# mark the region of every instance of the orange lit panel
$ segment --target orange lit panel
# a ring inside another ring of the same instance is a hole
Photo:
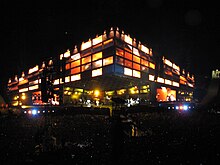
[[[71,69],[71,74],[75,74],[80,72],[80,67],[76,67],[76,68]]]
[[[124,68],[124,74],[130,76],[132,76],[132,69],[126,68]]]
[[[158,89],[157,88],[157,93],[156,98],[158,102],[171,101],[176,101],[176,91],[174,90],[169,89],[171,88],[162,87]]]
[[[92,77],[94,77],[102,75],[102,68],[98,68],[100,69],[92,70]]]
[[[113,39],[108,39],[110,40],[104,41],[104,45],[106,45],[113,42]]]
[[[66,64],[65,68],[66,70],[70,69],[70,63]]]
[[[78,61],[73,61],[71,64],[71,68],[75,67],[80,65],[80,60],[76,60]]]
[[[98,52],[98,53],[92,55],[92,61],[98,60],[98,59],[102,58],[102,52]]]
[[[113,64],[113,56],[103,59],[103,66]]]
[[[81,79],[81,74],[76,74],[78,75],[72,75],[71,77],[71,81],[76,81]]]
[[[141,59],[141,64],[148,67],[148,61],[143,59]]]
[[[133,64],[133,69],[138,70],[140,70],[140,64],[134,63]]]
[[[134,55],[133,57],[133,61],[139,63],[140,63],[140,57]]]
[[[141,77],[141,75],[140,71],[133,70],[133,76],[139,78]]]
[[[128,60],[124,60],[124,64],[127,68],[128,67],[132,68],[132,62]]]
[[[89,57],[82,58],[82,64],[87,64],[85,63],[91,62],[91,56],[87,56]]]
[[[125,58],[131,60],[132,62],[132,54],[125,51]]]
[[[164,73],[168,75],[172,76],[173,74],[171,71],[167,70],[165,70]]]
[[[117,48],[116,49],[116,55],[123,57],[124,55],[124,50]]]

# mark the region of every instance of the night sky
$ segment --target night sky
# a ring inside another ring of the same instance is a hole
[[[219,22],[220,14],[219,8],[216,1],[185,0],[147,0],[125,1],[114,0],[104,1],[76,1],[70,2],[61,1],[60,4],[42,2],[38,1],[28,1],[24,3],[21,1],[14,3],[13,1],[3,1],[2,19],[1,24],[3,28],[3,51],[1,51],[0,70],[0,76],[1,94],[8,78],[32,67],[49,57],[55,57],[64,52],[68,49],[72,49],[75,45],[94,37],[98,34],[102,34],[104,30],[108,30],[113,26],[123,30],[128,34],[150,47],[155,51],[163,55],[182,68],[189,70],[191,74],[211,76],[211,71],[215,69],[220,69],[218,58],[219,54],[218,47],[220,44],[220,26]]]

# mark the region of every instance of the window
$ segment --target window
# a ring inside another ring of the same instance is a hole
[[[67,63],[65,67],[66,70],[70,69],[70,63]]]
[[[103,66],[111,64],[113,64],[113,56],[103,59]]]
[[[124,55],[124,50],[120,49],[121,48],[116,48],[116,55],[123,57]]]
[[[133,64],[133,69],[140,70],[140,64],[134,63]]]
[[[140,57],[133,55],[133,61],[139,63],[140,63]]]
[[[80,65],[80,60],[78,60],[71,63],[71,68],[75,67]]]
[[[88,70],[92,69],[91,68],[91,63],[89,63],[81,66],[81,70],[82,72]]]
[[[92,77],[94,77],[102,75],[102,68],[98,68],[100,69],[92,70]]]
[[[82,58],[82,64],[87,64],[85,63],[91,62],[91,56],[87,56],[89,57]]]
[[[127,61],[126,59],[124,64],[127,68],[128,67],[132,68],[132,62],[128,60]]]
[[[139,78],[141,77],[141,75],[139,71],[133,70],[133,76]]]
[[[102,58],[102,52],[98,52],[98,53],[92,55],[92,61],[98,60],[98,59]]]
[[[148,61],[143,59],[141,59],[141,64],[145,66],[148,66]]]
[[[132,62],[132,54],[125,51],[125,58],[131,60]]]
[[[75,74],[80,72],[80,67],[76,67],[76,68],[71,69],[71,74]]]
[[[99,60],[92,63],[92,68],[95,68],[102,67],[102,60]]]
[[[81,79],[81,75],[79,74],[75,75],[72,75],[71,77],[71,81],[81,80],[79,79]]]
[[[154,64],[150,62],[149,63],[149,67],[153,69],[155,69],[155,64]]]
[[[124,59],[120,57],[116,56],[116,63],[122,65],[124,65]]]
[[[132,69],[126,68],[124,68],[124,74],[130,76],[132,76]]]

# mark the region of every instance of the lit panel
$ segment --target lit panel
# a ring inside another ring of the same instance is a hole
[[[124,68],[124,74],[130,76],[132,76],[132,69],[126,68]]]
[[[102,66],[102,60],[99,60],[94,62],[93,61],[92,66],[93,68],[97,68]]]
[[[80,59],[81,55],[80,57],[80,53],[78,53],[71,56],[72,61],[73,60],[77,60]]]
[[[167,79],[165,79],[165,84],[170,85],[172,85],[172,81]]]
[[[164,78],[158,77],[157,78],[157,82],[162,83],[164,83]]]
[[[140,56],[138,49],[137,49],[133,47],[133,54],[134,54],[138,56]]]
[[[149,63],[149,67],[153,69],[155,69],[155,64],[150,62]]]
[[[37,85],[33,85],[35,86],[31,86],[30,85],[29,90],[35,90],[39,88],[39,86]]]
[[[97,37],[92,40],[92,44],[95,45],[102,42],[102,35],[101,35]]]
[[[172,62],[166,59],[164,59],[164,63],[169,66],[172,67],[173,66]]]
[[[59,84],[59,79],[54,80],[54,83],[52,84],[57,85]]]
[[[177,82],[175,82],[173,81],[172,85],[178,87],[179,87],[179,83]]]
[[[91,47],[92,43],[91,44],[91,40],[88,41],[84,43],[85,42],[82,42],[81,47],[81,51]]]
[[[92,70],[92,77],[94,77],[102,75],[102,68],[98,68],[100,69]]]
[[[72,75],[71,77],[71,81],[76,81],[81,79],[81,74],[76,74],[78,75]]]
[[[68,77],[65,77],[65,82],[70,82],[70,76],[66,76]]]
[[[39,70],[39,68],[37,64],[34,68],[29,69],[28,74],[34,73],[35,72]]]
[[[149,74],[149,79],[150,81],[154,81],[154,75]]]
[[[92,61],[98,60],[98,59],[102,58],[102,52],[99,52],[92,55]]]
[[[82,58],[82,64],[87,64],[85,63],[91,62],[91,56],[87,56],[89,57]]]
[[[149,48],[145,47],[147,46],[141,45],[141,50],[147,54],[149,54]]]
[[[23,89],[19,89],[19,93],[23,92],[27,92],[28,90],[28,88],[21,88]]]
[[[67,58],[70,57],[70,51],[68,50],[64,53],[63,57]]]
[[[141,75],[140,71],[133,70],[133,76],[139,78],[141,77]]]
[[[124,35],[124,41],[129,44],[132,45],[132,38],[128,35]]]
[[[104,66],[108,65],[113,64],[113,56],[103,59],[103,66]]]

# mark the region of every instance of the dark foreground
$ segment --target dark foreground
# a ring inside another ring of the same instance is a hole
[[[136,113],[128,114],[127,118],[123,118],[121,128],[127,134],[121,134],[120,125],[115,125],[116,121],[115,118],[104,115],[81,114],[67,115],[62,114],[56,115],[44,115],[32,117],[27,115],[16,116],[0,115],[0,164],[74,164],[114,164],[118,163],[123,164],[189,164],[197,165],[210,164],[220,164],[220,118],[219,114],[212,114],[204,112],[194,111],[190,112],[166,111],[156,111],[154,112]],[[132,119],[131,126],[127,123]]]

